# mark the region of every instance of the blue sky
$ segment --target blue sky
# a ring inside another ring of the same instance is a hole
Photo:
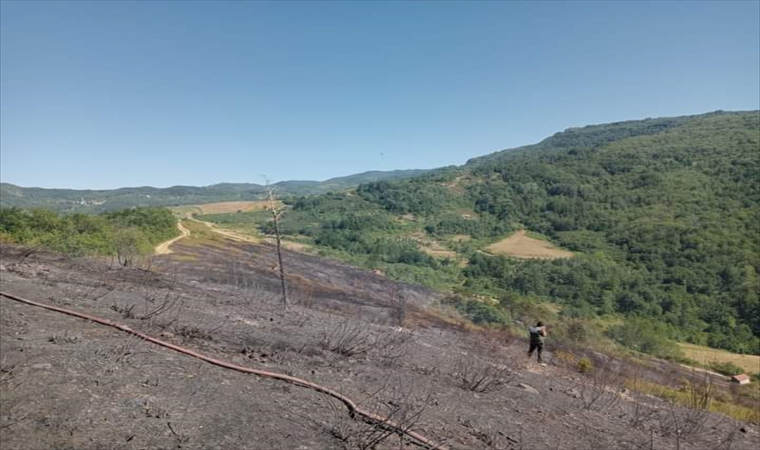
[[[569,127],[641,118],[760,108],[760,2],[278,2],[25,2],[1,1],[0,10],[0,179],[24,186],[104,189],[126,186],[206,185],[221,182],[262,182],[262,173],[274,181],[290,179],[323,179],[366,171],[435,167],[463,163],[471,157],[534,142]]]

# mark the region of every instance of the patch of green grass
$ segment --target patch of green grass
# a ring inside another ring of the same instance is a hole
[[[196,215],[195,217],[199,220],[215,223],[220,225],[237,227],[244,226],[256,226],[272,219],[271,212],[267,210],[262,209],[253,211],[234,213],[210,214]]]
[[[199,258],[195,255],[173,253],[169,255],[170,258],[177,261],[190,262],[195,262],[199,261]]]
[[[688,389],[684,390],[679,390],[653,383],[641,380],[628,380],[625,385],[630,389],[641,393],[655,396],[672,402],[682,406],[691,407],[693,403],[693,395]],[[738,420],[752,423],[760,425],[760,409],[756,408],[751,408],[726,401],[713,398],[709,402],[707,409],[712,412],[723,414]]]
[[[215,233],[206,225],[189,219],[182,220],[182,225],[190,231],[190,236],[184,239],[183,238],[183,243],[190,245],[200,245],[220,247],[225,247],[224,238]]]
[[[683,351],[686,357],[697,362],[701,365],[707,367],[715,363],[730,363],[741,368],[747,373],[755,373],[760,371],[760,356],[756,355],[743,355],[699,345],[680,343],[679,346]]]
[[[176,215],[182,217],[195,214],[200,214],[202,211],[200,207],[196,206],[176,206],[168,208]]]

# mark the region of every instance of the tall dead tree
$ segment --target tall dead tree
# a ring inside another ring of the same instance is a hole
[[[285,310],[288,310],[289,303],[286,278],[283,262],[282,253],[281,236],[279,226],[279,220],[283,210],[276,205],[274,198],[274,189],[270,187],[268,183],[266,188],[270,203],[269,208],[272,215],[274,226],[276,241],[276,246],[278,259],[280,282],[281,280],[282,297]]]
[[[396,322],[397,326],[403,328],[405,324],[406,319],[406,315],[407,301],[406,296],[402,292],[399,286],[392,287],[391,294],[392,314]]]

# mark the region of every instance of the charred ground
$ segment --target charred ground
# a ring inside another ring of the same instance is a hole
[[[284,312],[278,295],[274,253],[269,246],[224,241],[200,244],[191,241],[174,244],[174,253],[156,258],[149,270],[120,267],[96,260],[75,260],[40,252],[30,254],[20,247],[2,246],[2,290],[19,296],[104,317],[165,340],[235,363],[297,376],[337,390],[377,413],[386,415],[453,449],[652,449],[757,448],[758,427],[695,408],[685,408],[623,388],[623,378],[678,383],[689,374],[663,364],[649,368],[589,353],[597,370],[584,376],[554,357],[546,368],[527,361],[523,340],[494,332],[471,332],[427,309],[439,300],[433,292],[312,256],[290,252],[286,257],[295,306]],[[315,391],[216,367],[103,326],[1,298],[0,307],[1,380],[0,427],[2,449],[278,449],[399,448],[399,438],[379,428],[351,419],[342,405]],[[407,301],[406,329],[397,330],[399,297]],[[703,392],[702,378],[694,377],[692,387],[697,402]]]

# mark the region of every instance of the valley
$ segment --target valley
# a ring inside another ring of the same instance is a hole
[[[760,50],[760,0],[657,2],[531,1],[0,1],[0,450],[760,450]]]
[[[548,448],[754,448],[760,421],[757,357],[757,235],[756,144],[760,143],[760,114],[752,111],[627,122],[565,130],[535,145],[473,159],[464,166],[443,168],[412,179],[360,183],[357,188],[307,196],[278,196],[289,305],[283,305],[271,214],[261,199],[182,204],[171,209],[142,206],[94,215],[19,208],[0,208],[0,274],[2,281],[0,343],[2,347],[0,425],[9,448],[287,448],[291,439],[308,448],[396,448],[416,439],[402,430],[412,430],[450,449]],[[238,373],[173,354],[139,338],[15,300],[21,298],[101,317],[137,332],[238,366],[306,380],[295,384]],[[539,319],[550,324],[545,366],[526,359],[525,328]],[[342,404],[322,395],[329,391],[345,396],[376,420],[355,421]],[[747,371],[755,381],[745,386],[730,385],[725,372]],[[389,432],[384,419],[403,424]]]
[[[629,348],[667,358],[687,358],[673,341],[705,345],[746,354],[760,354],[760,324],[752,318],[760,314],[760,245],[758,224],[760,120],[758,112],[714,113],[695,116],[641,120],[571,129],[554,135],[537,144],[472,159],[464,166],[442,168],[409,180],[365,183],[353,190],[310,197],[282,197],[285,212],[280,223],[284,238],[320,255],[387,274],[390,278],[422,284],[432,289],[490,298],[505,309],[485,315],[499,326],[510,326],[523,302],[546,302],[562,305],[561,316],[590,320],[635,316],[650,320],[646,330],[619,325],[603,333]],[[197,215],[196,218],[250,235],[271,235],[273,231],[267,213],[255,211]],[[653,336],[650,342],[637,342],[636,335]]]

